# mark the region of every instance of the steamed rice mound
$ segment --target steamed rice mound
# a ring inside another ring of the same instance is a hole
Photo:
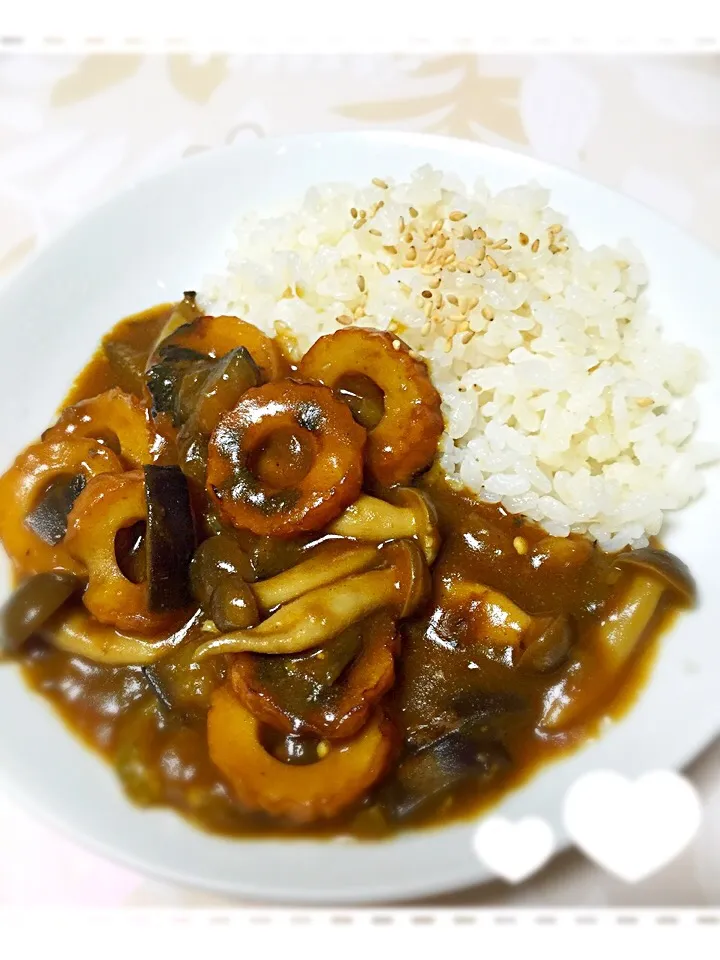
[[[628,243],[588,250],[581,247],[562,215],[548,207],[549,192],[535,183],[491,194],[481,180],[468,190],[458,179],[424,166],[406,182],[375,180],[365,186],[328,184],[311,188],[300,206],[269,218],[251,214],[240,221],[224,272],[208,278],[200,300],[208,312],[234,314],[281,338],[298,359],[318,337],[352,324],[394,332],[429,363],[434,384],[442,395],[446,427],[438,453],[449,478],[474,490],[481,498],[538,522],[551,534],[585,533],[607,550],[644,546],[661,529],[665,512],[683,507],[703,490],[701,467],[718,453],[691,442],[698,411],[692,393],[702,373],[701,356],[685,345],[663,341],[658,321],[647,313],[640,295],[648,277],[639,253]]]

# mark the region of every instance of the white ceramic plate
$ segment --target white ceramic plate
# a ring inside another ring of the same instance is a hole
[[[700,431],[709,437],[720,413],[720,324],[717,289],[720,265],[711,253],[639,204],[569,173],[511,153],[460,140],[402,134],[360,133],[269,140],[199,155],[126,192],[97,209],[49,247],[6,288],[0,300],[5,349],[0,356],[0,402],[3,413],[0,469],[44,428],[72,380],[111,325],[120,318],[199,286],[205,274],[221,265],[234,219],[246,208],[271,208],[293,200],[315,181],[368,180],[374,176],[405,176],[426,161],[470,180],[482,174],[494,189],[536,179],[552,190],[552,206],[569,214],[571,225],[586,246],[630,236],[650,265],[652,306],[666,321],[666,334],[696,344],[714,365],[711,380],[699,391],[704,413]],[[111,769],[75,741],[43,700],[28,692],[14,668],[0,669],[0,782],[24,804],[103,854],[166,879],[259,900],[335,903],[376,902],[434,894],[490,879],[472,853],[473,823],[406,835],[385,843],[232,841],[206,836],[169,811],[140,811],[127,802]],[[504,801],[497,811],[512,817],[532,814],[545,817],[565,845],[560,805],[565,791],[582,772],[608,766],[633,777],[653,768],[681,768],[720,732],[720,645],[716,636],[720,613],[716,549],[720,520],[720,470],[708,472],[708,492],[663,531],[668,546],[688,562],[700,585],[700,608],[682,618],[664,643],[651,680],[629,716],[580,752],[547,768]]]

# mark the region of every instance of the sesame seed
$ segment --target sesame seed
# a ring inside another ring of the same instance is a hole
[[[295,293],[298,298],[303,298],[305,293],[305,289],[300,283],[296,283],[295,288]]]
[[[469,240],[473,239],[473,230],[469,225],[465,224],[462,229],[461,234],[462,238]]]
[[[448,239],[447,235],[443,233],[440,233],[437,239],[437,249],[441,249],[445,247]]]
[[[455,306],[459,306],[459,301],[457,296],[453,294],[447,294],[446,298],[448,302]]]
[[[434,277],[428,281],[428,287],[432,289],[436,289],[440,286],[441,282],[440,278]]]
[[[423,301],[422,308],[424,315],[429,318],[432,311],[434,305],[433,305],[432,301],[425,300],[427,301]]]
[[[516,275],[513,271],[509,271],[506,278],[508,283],[514,283],[516,280]]]
[[[405,230],[405,221],[403,216],[401,215],[398,220],[398,231],[401,235]]]
[[[496,248],[498,249],[505,250],[511,250],[512,246],[506,241],[504,242]]]
[[[481,314],[486,320],[491,321],[494,319],[494,312],[493,308],[487,305],[482,308]]]
[[[491,255],[487,255],[486,257],[486,261],[489,265],[491,268],[496,269],[498,266],[497,262]]]
[[[354,319],[357,320],[365,316],[365,312],[364,307],[358,306],[354,311]]]
[[[422,298],[428,299],[432,298],[433,294],[431,290],[427,289],[424,289],[421,294]]]
[[[474,231],[473,235],[475,239],[486,239],[487,235],[486,231],[481,227],[477,227]]]
[[[357,219],[353,226],[353,229],[357,230],[366,224],[367,220],[364,216]]]
[[[393,245],[384,245],[383,248],[385,251],[392,255],[396,255],[398,252],[397,247]]]
[[[518,536],[513,541],[513,546],[517,553],[522,556],[526,554],[528,550],[528,544],[526,540],[522,537]]]
[[[358,215],[358,211],[356,207],[351,207],[350,210],[350,214],[353,219],[356,219]]]
[[[507,243],[507,239],[503,237],[503,239],[493,241],[492,245],[491,243],[492,248],[498,249],[502,247],[503,245]]]
[[[449,220],[456,222],[461,221],[467,217],[467,213],[460,211],[455,210],[449,214]]]
[[[533,242],[531,248],[531,249],[533,253],[537,253],[539,249],[539,238],[536,238]]]
[[[370,228],[368,232],[372,235],[380,237],[381,235],[382,237],[382,232],[379,230],[375,228]]]
[[[468,331],[463,334],[461,340],[461,344],[465,345],[471,341],[475,335],[475,331]]]
[[[525,233],[521,232],[519,234],[519,240],[520,244],[524,246],[528,244],[529,242],[529,238]]]
[[[410,286],[402,281],[398,281],[398,284],[403,292],[409,295],[412,291]]]
[[[417,218],[419,216],[419,212],[414,206],[410,206],[409,209],[410,216],[413,218]]]
[[[452,347],[452,338],[448,337],[445,341],[444,347],[444,351],[445,353],[449,353],[451,351]]]
[[[385,206],[385,202],[382,198],[375,204],[376,210],[376,211],[380,209]]]
[[[359,217],[364,218],[368,217],[367,216],[367,211],[363,209],[360,209],[359,212]]]
[[[365,279],[363,275],[358,275],[356,282],[359,289],[361,293],[365,291],[366,287],[366,283]]]
[[[453,263],[449,263],[446,267],[447,271],[453,273],[451,272],[456,272],[457,268],[457,266]]]
[[[467,302],[465,308],[465,312],[469,312],[475,308],[479,303],[479,298],[473,295]]]
[[[414,246],[410,246],[406,254],[407,260],[412,261],[416,260],[417,256],[417,251]]]
[[[478,264],[484,260],[486,256],[486,249],[485,245],[481,245],[477,251],[476,250],[475,258],[478,262]]]
[[[398,338],[392,341],[392,346],[394,350],[399,351],[401,347],[401,342]]]
[[[482,278],[486,275],[486,271],[482,266],[478,266],[473,269],[473,275],[477,278]]]
[[[412,231],[408,230],[407,230],[404,235],[404,239],[408,244],[412,243],[413,239],[414,239]]]
[[[558,253],[561,252],[561,248],[556,245],[556,244],[551,242],[548,248],[553,255]]]
[[[382,274],[386,276],[390,274],[390,269],[382,262],[378,261],[376,264],[378,269]]]
[[[287,299],[292,298],[293,294],[292,288],[288,286],[288,288],[287,286],[283,292],[282,297],[282,298]]]
[[[388,183],[383,180],[379,178],[373,178],[372,183],[376,186],[383,190],[388,189]]]
[[[647,407],[653,405],[653,399],[650,397],[642,397],[636,399],[636,404],[641,407]]]
[[[510,272],[509,268],[504,264],[500,264],[498,269],[502,276],[506,277]]]
[[[344,314],[336,317],[336,322],[344,326],[353,324],[353,317],[348,315]]]
[[[549,227],[547,232],[552,235],[560,233],[563,229],[561,224],[555,223]]]
[[[425,337],[429,334],[432,326],[432,325],[429,319],[421,329],[421,335]]]

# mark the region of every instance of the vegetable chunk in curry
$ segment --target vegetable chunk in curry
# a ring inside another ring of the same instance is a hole
[[[368,838],[475,814],[547,761],[593,735],[601,718],[621,713],[641,685],[658,637],[677,610],[695,601],[694,582],[682,561],[656,546],[610,556],[581,537],[557,538],[449,484],[434,460],[443,425],[439,398],[426,365],[395,336],[355,327],[322,338],[294,365],[277,342],[237,317],[204,317],[190,293],[181,302],[126,319],[113,329],[77,381],[55,424],[23,452],[0,480],[0,537],[19,584],[2,611],[2,654],[18,662],[30,685],[48,699],[71,729],[112,763],[130,799],[138,804],[171,806],[205,829],[230,835],[347,834]]]

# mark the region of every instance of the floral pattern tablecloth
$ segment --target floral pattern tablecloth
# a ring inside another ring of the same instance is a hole
[[[44,55],[0,55],[0,283],[68,222],[124,185],[182,157],[228,143],[279,134],[376,128],[433,132],[482,140],[568,167],[642,200],[720,252],[720,57],[716,54],[677,56],[502,55],[340,56]],[[649,880],[632,887],[612,878],[573,852],[564,854],[538,875],[517,888],[498,883],[433,901],[442,906],[720,906],[720,742],[690,770],[706,805],[703,827],[691,846],[672,864]],[[0,795],[0,905],[146,906],[230,906],[233,901],[156,882],[100,859],[30,819]]]

